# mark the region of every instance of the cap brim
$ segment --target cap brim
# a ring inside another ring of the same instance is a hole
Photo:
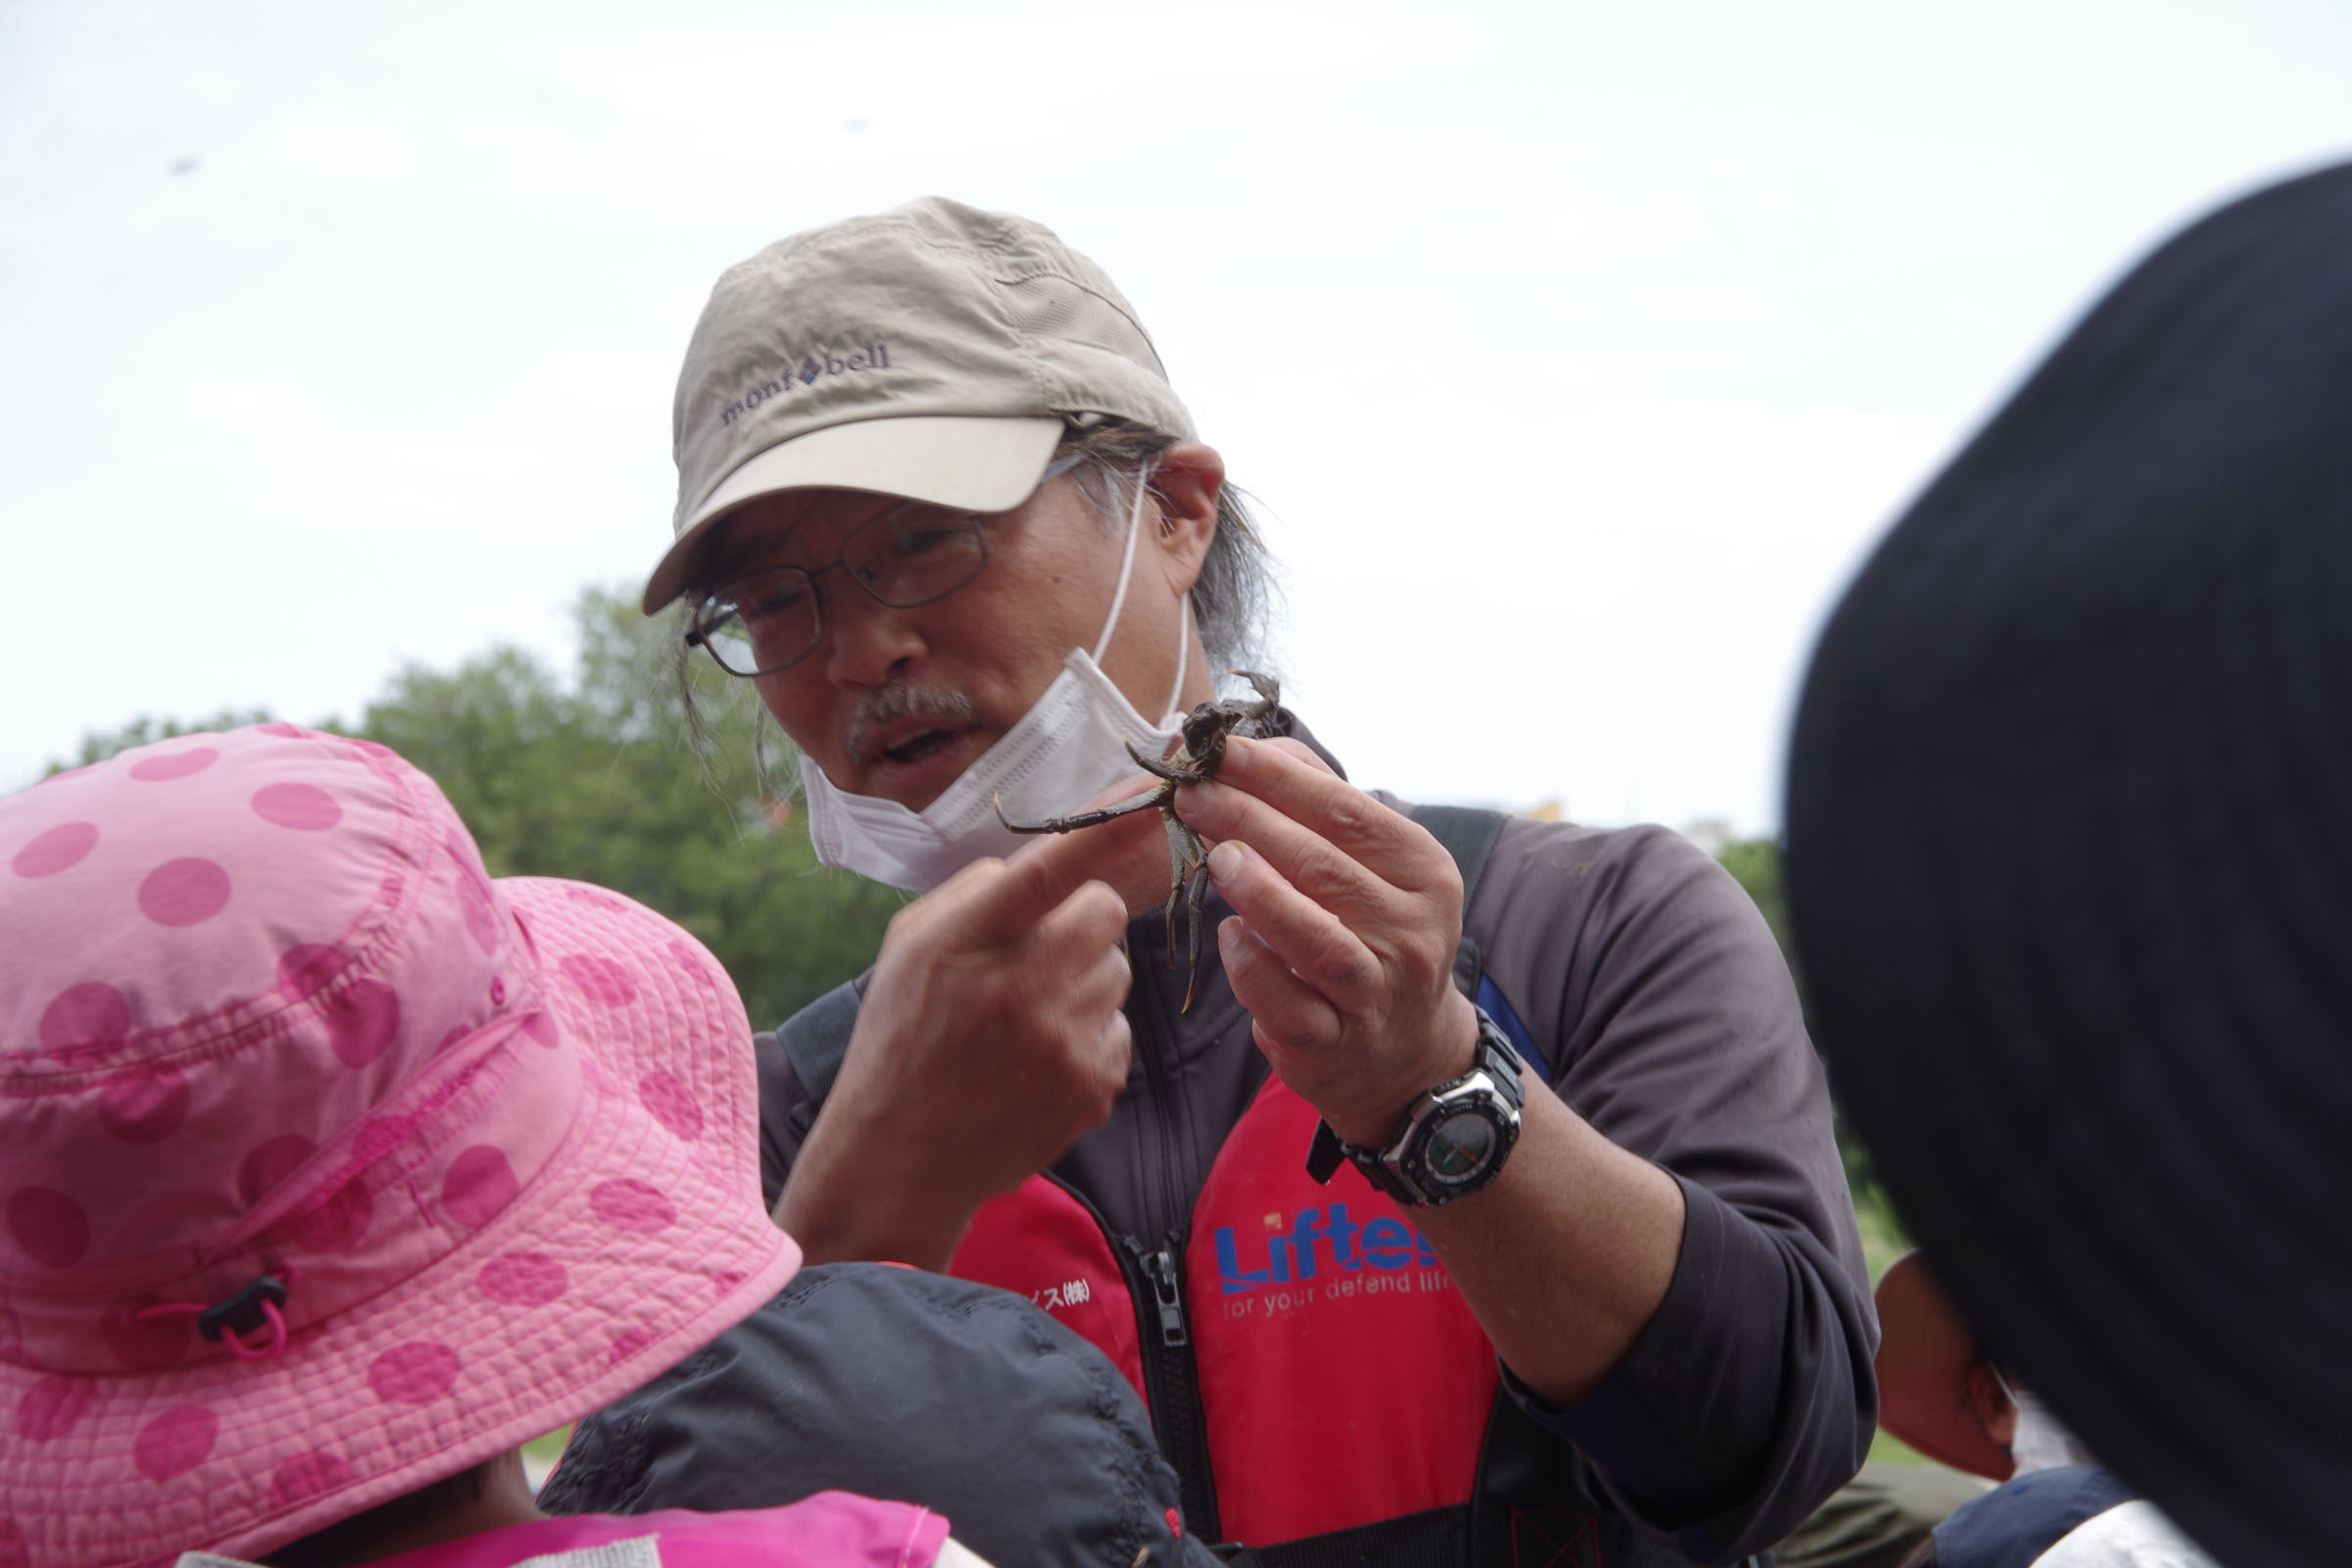
[[[873,418],[830,426],[766,449],[736,467],[682,520],[674,543],[650,576],[641,604],[645,614],[657,612],[683,592],[694,556],[713,521],[747,501],[787,490],[823,488],[872,492],[978,512],[999,512],[1017,506],[1034,491],[1066,426],[1059,418],[955,416]]]
[[[1883,1338],[1875,1365],[1881,1389],[1881,1427],[1917,1450],[1940,1462],[1996,1482],[2012,1475],[2015,1461],[1988,1436],[1967,1407],[1967,1371],[1979,1357],[1976,1339],[1926,1267],[1921,1254],[1914,1251],[1894,1261],[1881,1279],[1876,1294]]]

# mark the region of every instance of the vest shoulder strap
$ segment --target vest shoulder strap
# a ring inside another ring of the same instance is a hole
[[[752,1038],[758,1097],[761,1181],[766,1203],[773,1209],[798,1148],[805,1141],[843,1062],[860,1003],[853,981],[826,993],[771,1030],[759,1031]]]
[[[1506,818],[1502,812],[1485,808],[1445,806],[1417,806],[1411,811],[1412,818],[1433,835],[1454,859],[1463,884],[1463,908],[1466,913]],[[1465,929],[1457,948],[1453,976],[1456,987],[1476,1002],[1483,973],[1483,956],[1477,944]]]
[[[857,1020],[860,1001],[854,982],[846,982],[823,995],[787,1020],[776,1030],[778,1042],[802,1093],[789,1113],[789,1123],[796,1138],[805,1140],[842,1065]]]
[[[1481,876],[1506,819],[1504,813],[1489,808],[1425,805],[1412,808],[1412,818],[1437,838],[1454,859],[1463,881],[1465,909],[1473,898]]]

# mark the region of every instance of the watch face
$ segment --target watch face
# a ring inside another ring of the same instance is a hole
[[[1434,1181],[1451,1187],[1474,1177],[1494,1158],[1498,1139],[1498,1127],[1483,1109],[1464,1107],[1441,1116],[1430,1125],[1423,1151],[1423,1166]]]

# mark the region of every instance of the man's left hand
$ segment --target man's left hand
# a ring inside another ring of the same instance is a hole
[[[1461,917],[1461,879],[1449,855],[1425,829],[1339,777],[1299,741],[1235,739],[1212,782],[1180,789],[1176,808],[1190,826],[1217,844],[1208,860],[1214,884],[1236,912],[1217,932],[1231,989],[1252,1017],[1256,1042],[1277,1073],[1351,1144],[1384,1144],[1413,1097],[1467,1070],[1474,1058],[1477,1025],[1471,1005],[1450,981]]]
[[[1466,1071],[1476,1055],[1476,1014],[1450,981],[1460,923],[1461,880],[1448,853],[1420,825],[1340,779],[1295,740],[1233,741],[1213,780],[1179,792],[1179,814],[1217,845],[1209,860],[1215,884],[1237,912],[1219,928],[1224,967],[1273,1069],[1349,1143],[1374,1148],[1388,1141],[1412,1098]],[[1657,1310],[1678,1266],[1686,1218],[1682,1187],[1660,1167],[1612,1144],[1552,1093],[1529,1093],[1510,1162],[1497,1180],[1461,1203],[1413,1209],[1413,1225],[1427,1237],[1505,1364],[1553,1408],[1574,1406],[1623,1358]]]

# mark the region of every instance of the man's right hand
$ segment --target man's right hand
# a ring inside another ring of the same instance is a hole
[[[839,1077],[796,1160],[774,1215],[813,1262],[876,1258],[942,1271],[980,1201],[1057,1160],[1083,1131],[1104,1120],[1128,1076],[1132,1037],[1121,1010],[1131,977],[1122,944],[1128,905],[1102,877],[1125,882],[1124,863],[1156,851],[1157,813],[1142,812],[1111,824],[1028,845],[1008,859],[980,860],[901,911],[890,923]]]

